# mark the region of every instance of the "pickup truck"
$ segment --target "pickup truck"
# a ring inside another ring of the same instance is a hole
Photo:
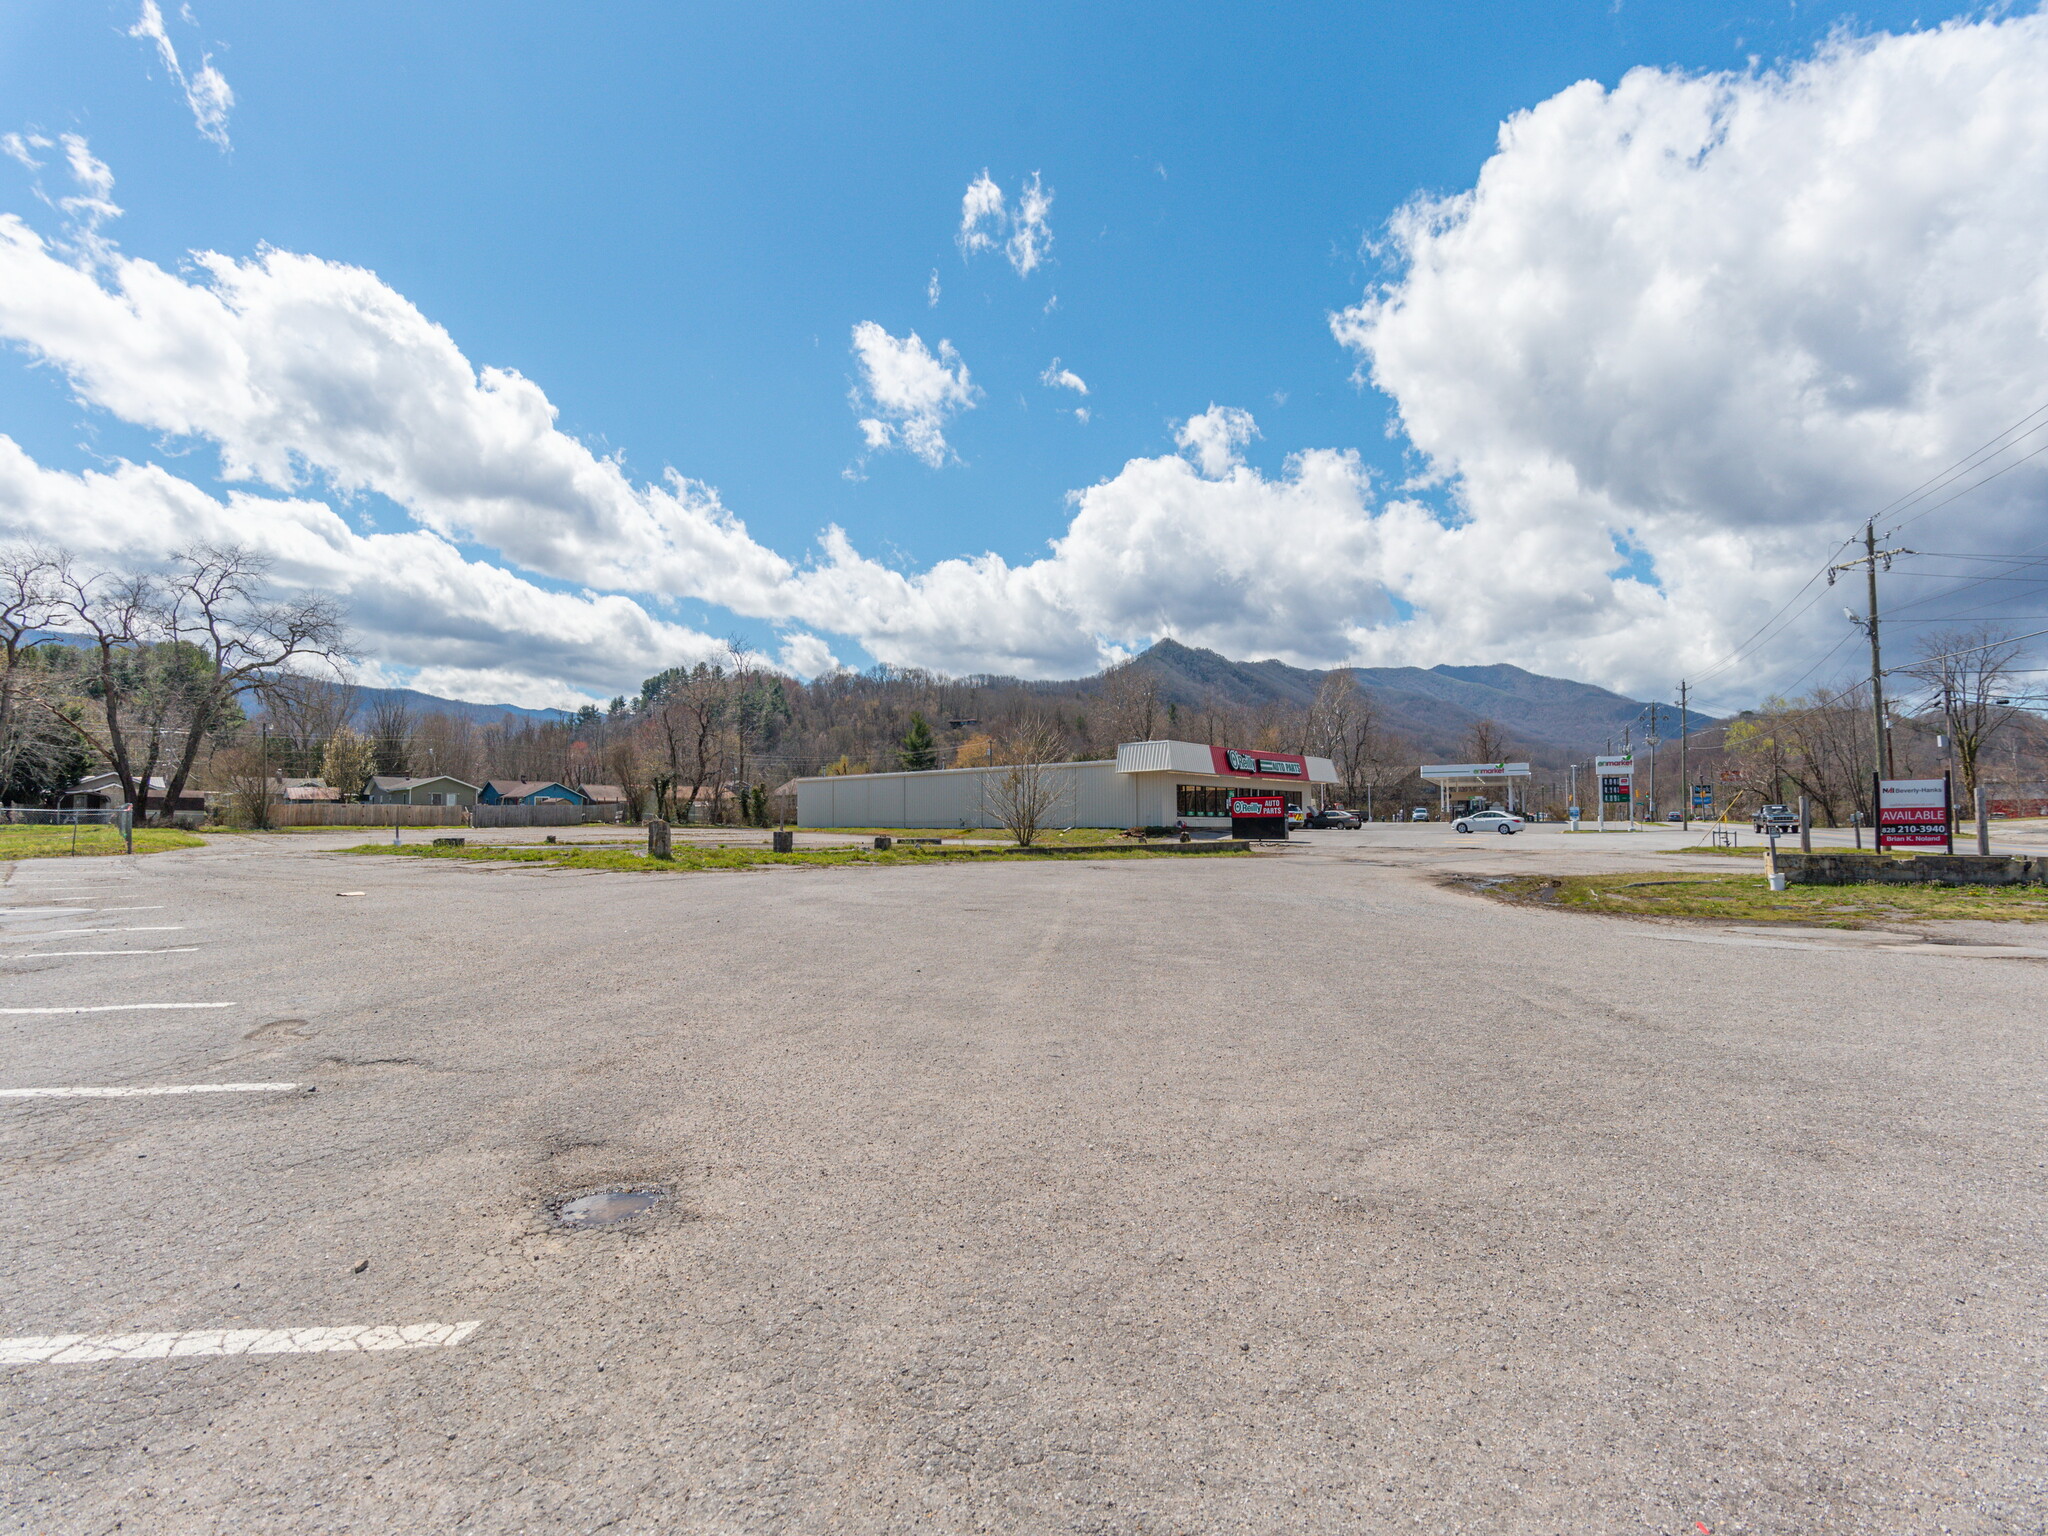
[[[1774,835],[1785,836],[1796,835],[1800,830],[1799,814],[1795,808],[1781,804],[1763,805],[1753,816],[1753,830],[1760,835]]]

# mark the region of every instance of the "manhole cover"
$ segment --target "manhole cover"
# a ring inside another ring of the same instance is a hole
[[[656,1190],[603,1191],[562,1202],[554,1212],[559,1225],[574,1228],[591,1228],[615,1225],[645,1214],[665,1198],[664,1192]]]

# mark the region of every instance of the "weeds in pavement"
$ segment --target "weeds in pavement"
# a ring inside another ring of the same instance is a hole
[[[121,855],[128,851],[118,827],[96,824],[77,827],[74,847],[74,829],[68,825],[0,826],[0,861],[79,855]],[[205,839],[177,828],[136,828],[133,833],[135,854],[140,855],[205,845]]]
[[[658,860],[622,848],[594,848],[571,845],[488,845],[441,849],[426,845],[366,844],[342,851],[352,854],[539,864],[560,868],[637,872],[692,871],[784,866],[813,867],[933,864],[980,860],[1050,860],[1064,857],[1056,852],[1008,847],[893,848],[885,851],[860,846],[802,850],[781,855],[759,845],[697,846],[676,843],[672,860]],[[1168,848],[1103,846],[1094,856],[1108,858],[1165,858],[1185,856]],[[1207,857],[1236,857],[1236,850],[1220,850]]]
[[[1943,920],[2048,921],[2048,891],[2038,887],[1971,887],[1897,886],[1873,883],[1850,885],[1794,885],[1773,893],[1759,873],[1646,877],[1632,873],[1585,876],[1523,876],[1473,883],[1473,888],[1498,900],[1614,915],[1696,918],[1854,928],[1870,922]]]

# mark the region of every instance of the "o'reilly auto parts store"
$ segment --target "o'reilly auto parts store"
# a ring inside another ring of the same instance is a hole
[[[1330,759],[1263,751],[1255,752],[1180,741],[1147,741],[1121,744],[1114,759],[1046,765],[1042,771],[1057,783],[1058,803],[1047,824],[1109,828],[1186,826],[1227,832],[1231,823],[1229,801],[1234,796],[1280,797],[1291,806],[1310,806],[1321,796],[1318,787],[1338,782]],[[996,826],[990,807],[988,783],[1014,770],[991,767],[813,777],[796,780],[798,825],[805,828]]]

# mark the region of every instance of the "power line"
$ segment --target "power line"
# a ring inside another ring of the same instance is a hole
[[[1873,520],[1904,509],[1923,497],[1940,489],[1959,475],[1967,473],[2014,444],[2000,442],[2018,432],[2024,438],[2048,425],[2044,421],[2020,433],[2021,428],[2048,411],[2048,403],[2044,403],[2012,425],[1929,479],[1873,514]],[[1913,516],[1918,517],[1934,509],[1928,508]],[[1905,523],[1899,523],[1890,530],[1894,532]]]
[[[1917,659],[1912,665],[1917,666],[1992,649],[2008,644],[2014,644],[2048,634],[2048,628],[2016,636],[2004,637],[1979,645],[1961,648],[1957,650]],[[1895,671],[1905,671],[1905,668],[1886,669],[1886,676]]]
[[[1912,523],[2009,472],[2043,453],[2048,453],[2048,443],[2040,447],[1936,503],[1893,525],[1887,533],[1896,533]]]
[[[1935,493],[2012,446],[2015,432],[2021,439],[2048,426],[2048,421],[2035,421],[2048,413],[2046,402],[1941,471],[1873,513],[1870,521],[1905,509],[1926,496]],[[1701,682],[1723,673],[1750,655],[1765,639],[1776,637],[1810,609],[1820,594],[1806,595],[1826,574],[1837,556],[1855,542],[1853,535],[1839,543],[1823,565],[1746,639],[1736,646],[1725,659],[1702,672],[1696,680]],[[1892,532],[1975,489],[2048,448],[2039,449],[1893,526]]]

